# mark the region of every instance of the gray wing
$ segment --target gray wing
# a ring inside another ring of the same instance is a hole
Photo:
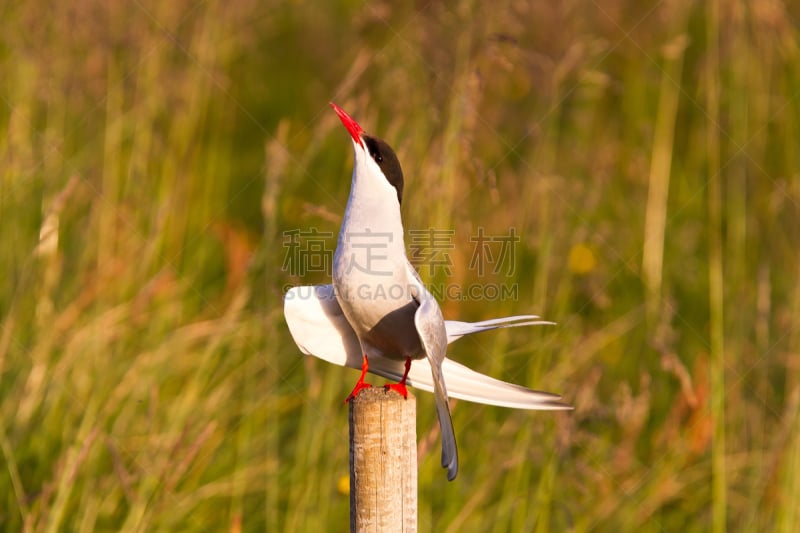
[[[555,323],[550,321],[542,320],[536,315],[515,315],[517,316],[506,317],[475,322],[466,322],[451,320],[445,320],[445,324],[448,337],[448,344],[453,342],[466,335],[502,328],[539,325],[554,325]]]
[[[294,287],[287,292],[284,298],[284,314],[290,333],[301,351],[333,364],[361,370],[362,355],[359,341],[337,302],[332,285]],[[484,404],[520,409],[547,410],[571,409],[567,404],[562,403],[559,395],[529,389],[519,385],[505,382],[475,371],[446,357],[442,363],[441,372],[446,380],[448,397]],[[444,320],[448,344],[466,335],[497,328],[539,324],[533,315],[522,315],[472,323]],[[434,393],[435,387],[431,365],[428,359],[414,361],[408,375],[408,384],[418,389]],[[369,372],[395,381],[400,380],[404,372],[403,361],[381,357],[370,358]]]
[[[416,329],[429,362],[433,380],[435,403],[441,430],[442,446],[442,453],[441,464],[447,471],[448,480],[452,481],[456,477],[458,470],[458,458],[457,447],[444,378],[442,371],[442,364],[445,359],[448,337],[442,313],[437,302],[422,284],[409,263],[408,268],[413,273],[411,282],[416,290],[416,298],[420,305],[415,314],[414,320]]]

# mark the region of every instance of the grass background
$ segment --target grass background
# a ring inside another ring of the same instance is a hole
[[[561,394],[577,408],[569,413],[520,412],[459,402],[453,408],[462,464],[458,480],[449,484],[439,466],[437,428],[431,395],[418,393],[420,456],[419,526],[422,531],[797,531],[800,527],[800,240],[798,5],[789,1],[540,2],[366,3],[149,1],[5,2],[0,9],[0,527],[7,531],[288,531],[347,530],[347,410],[340,405],[358,373],[299,356],[282,319],[281,298],[286,286],[326,282],[323,272],[294,275],[284,267],[284,231],[313,228],[335,233],[346,202],[352,158],[349,139],[326,103],[333,99],[398,151],[407,179],[403,210],[407,228],[454,229],[451,282],[517,284],[517,300],[441,302],[447,318],[477,319],[536,311],[559,326],[489,333],[456,344],[449,355],[485,373]],[[467,269],[478,225],[491,234],[519,233],[512,277]]]

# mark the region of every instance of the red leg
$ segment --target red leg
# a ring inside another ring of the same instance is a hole
[[[387,390],[394,390],[399,393],[405,398],[407,399],[408,394],[406,386],[406,382],[407,378],[411,365],[411,358],[407,356],[405,364],[405,370],[404,374],[402,378],[399,383],[393,384],[387,384],[383,387]]]
[[[360,377],[353,390],[348,396],[343,403],[347,403],[351,400],[356,397],[361,390],[366,388],[370,388],[372,385],[364,382],[364,379],[368,370],[368,360],[366,354],[364,354],[362,364],[362,371]]]

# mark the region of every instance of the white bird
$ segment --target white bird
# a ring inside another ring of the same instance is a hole
[[[338,239],[333,268],[333,285],[291,288],[284,297],[284,314],[291,333],[301,351],[338,365],[361,369],[362,373],[348,400],[370,385],[364,382],[365,373],[371,372],[400,382],[386,386],[406,396],[406,384],[433,392],[442,435],[442,464],[450,481],[455,478],[458,470],[457,448],[447,396],[480,403],[526,409],[553,410],[571,409],[557,395],[536,391],[486,376],[446,358],[446,345],[465,335],[497,328],[549,324],[533,315],[521,315],[473,323],[444,320],[440,307],[433,296],[426,288],[406,256],[400,210],[403,188],[403,175],[395,153],[387,143],[369,135],[342,109],[331,103],[353,140],[355,160],[350,193]]]

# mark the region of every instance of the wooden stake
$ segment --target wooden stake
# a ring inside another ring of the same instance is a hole
[[[417,531],[417,476],[416,411],[415,398],[409,393],[407,400],[394,391],[386,392],[381,386],[363,390],[349,404],[350,462],[350,532],[387,532],[392,531],[413,532]]]

